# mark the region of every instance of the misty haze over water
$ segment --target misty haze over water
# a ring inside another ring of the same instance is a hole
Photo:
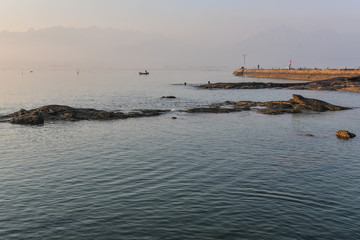
[[[287,26],[283,26],[259,33],[239,42],[235,40],[231,43],[214,43],[210,45],[198,43],[189,43],[155,34],[144,33],[137,31],[123,31],[114,29],[94,27],[86,28],[68,28],[59,26],[37,30],[31,29],[25,32],[14,32],[4,31],[0,33],[0,47],[1,55],[0,68],[56,68],[131,69],[204,69],[208,70],[225,69],[231,70],[243,66],[243,53],[247,52],[246,61],[246,67],[252,68],[258,65],[264,68],[285,68],[291,59],[294,67],[304,67],[339,68],[348,67],[355,68],[360,66],[360,49],[357,45],[360,41],[360,34],[341,34],[333,31],[303,32]]]

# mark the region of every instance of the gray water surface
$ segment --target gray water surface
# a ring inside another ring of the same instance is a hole
[[[345,129],[360,135],[360,94],[341,92],[296,91],[275,89],[255,90],[198,90],[192,85],[210,82],[259,81],[255,79],[235,77],[225,71],[154,71],[148,76],[138,76],[136,72],[82,71],[79,76],[69,71],[36,71],[32,74],[4,70],[1,74],[0,115],[23,109],[28,109],[48,104],[64,104],[75,107],[89,107],[106,110],[157,109],[170,109],[174,111],[158,117],[108,121],[50,122],[42,126],[23,126],[0,122],[0,239],[209,239],[360,239],[360,147],[358,137],[347,141],[337,139],[334,134],[337,130]],[[190,114],[179,111],[192,107],[227,101],[251,100],[261,101],[290,99],[294,93],[355,109],[339,112],[292,114],[271,116],[250,112],[240,112],[228,114]],[[165,95],[175,95],[177,99],[160,99]]]

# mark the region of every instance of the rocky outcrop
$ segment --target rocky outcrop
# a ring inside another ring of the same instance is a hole
[[[199,88],[210,89],[253,89],[276,88],[285,88],[297,90],[320,90],[335,91],[339,91],[360,92],[360,76],[355,77],[341,78],[336,78],[325,80],[308,82],[290,83],[274,83],[252,82],[225,83],[220,83],[206,84],[198,86]]]
[[[357,136],[353,133],[349,132],[345,130],[340,130],[338,131],[337,131],[335,135],[339,138],[344,139],[348,139],[356,137]]]
[[[337,78],[319,81],[308,82],[308,83],[304,85],[289,86],[286,88],[300,90],[306,89],[304,90],[315,90],[336,91],[341,91],[356,92],[360,92],[360,76],[356,77],[342,78]]]
[[[333,105],[317,99],[306,98],[300,95],[293,94],[293,99],[286,101],[278,101],[260,102],[246,101],[230,102],[228,101],[222,104],[218,104],[217,106],[211,106],[207,108],[196,108],[187,110],[186,112],[193,113],[227,113],[237,111],[242,111],[253,110],[257,111],[262,114],[275,115],[286,113],[300,113],[306,111],[322,112],[329,111],[336,111],[349,109],[349,108]]]
[[[121,119],[142,117],[146,117],[157,116],[167,111],[162,110],[137,110],[127,113],[123,113],[119,111],[106,111],[87,108],[73,108],[68,106],[58,105],[48,105],[36,109],[28,110],[22,109],[18,111],[8,115],[2,118],[9,118],[10,123],[18,124],[22,124],[37,125],[42,124],[46,121],[68,121],[91,120],[108,120]]]
[[[288,101],[289,102],[290,102],[293,107],[300,110],[310,110],[318,112],[332,111],[336,111],[349,109],[349,108],[333,105],[323,101],[316,99],[306,98],[300,95],[293,94],[293,99]]]

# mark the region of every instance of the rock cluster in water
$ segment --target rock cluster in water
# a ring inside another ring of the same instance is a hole
[[[218,83],[206,84],[198,86],[199,88],[214,89],[218,88],[223,89],[253,89],[276,88],[285,88],[297,90],[320,90],[335,91],[339,91],[360,92],[360,76],[356,77],[340,78],[308,82],[290,83],[277,83],[249,82],[227,83]]]
[[[167,111],[164,110],[138,110],[127,113],[125,113],[118,111],[106,111],[93,109],[81,108],[73,108],[68,106],[58,105],[49,105],[38,108],[30,110],[22,109],[16,112],[7,115],[1,118],[5,119],[9,119],[9,122],[15,124],[22,124],[35,125],[44,124],[45,121],[53,120],[54,121],[68,121],[91,120],[108,120],[121,119],[142,117],[146,117],[157,116]]]
[[[138,110],[125,113],[118,111],[107,111],[88,108],[76,108],[60,105],[49,105],[29,110],[22,109],[16,112],[0,117],[0,121],[9,121],[10,123],[17,124],[38,125],[43,124],[47,121],[68,121],[91,120],[109,120],[133,118],[157,116],[169,111],[167,110]],[[285,101],[277,101],[261,102],[245,101],[231,102],[227,101],[221,104],[217,104],[212,106],[189,109],[185,112],[192,113],[225,113],[243,111],[255,110],[261,113],[273,115],[287,113],[299,113],[305,111],[313,111],[317,112],[345,110],[350,108],[333,105],[320,100],[302,97],[301,95],[296,95],[294,94],[292,99]]]
[[[255,110],[261,113],[273,115],[287,113],[299,113],[305,111],[325,112],[326,111],[336,111],[349,109],[349,108],[333,105],[317,99],[306,98],[300,95],[293,94],[293,99],[286,101],[255,102],[251,101],[227,102],[204,108],[197,108],[189,109],[185,112],[194,113],[227,113],[236,111]]]

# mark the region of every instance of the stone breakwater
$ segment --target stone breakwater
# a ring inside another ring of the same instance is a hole
[[[324,80],[328,79],[341,77],[346,78],[351,77],[360,76],[360,69],[237,69],[232,73],[237,76],[243,76],[259,78],[285,79],[311,81]]]
[[[297,90],[320,90],[335,91],[339,91],[360,92],[360,76],[355,77],[342,77],[325,80],[313,81],[309,82],[291,83],[278,83],[248,82],[226,83],[218,83],[206,84],[198,86],[199,88],[212,89],[220,88],[221,89],[252,89],[275,88],[285,88]]]

